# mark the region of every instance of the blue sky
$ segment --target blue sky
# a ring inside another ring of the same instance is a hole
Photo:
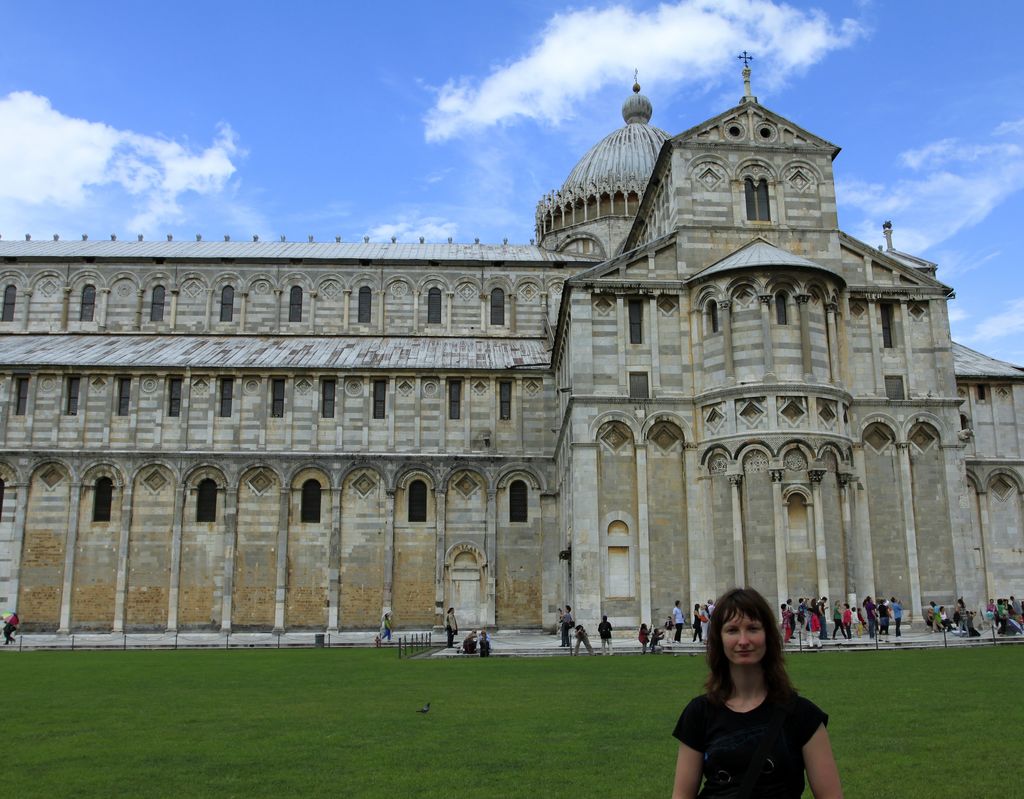
[[[1024,61],[1016,36],[1024,17],[1020,4],[733,0],[565,5],[550,2],[394,3],[375,11],[362,4],[222,0],[218,2],[0,2],[5,45],[0,49],[0,232],[5,238],[105,236],[278,238],[415,239],[526,242],[533,236],[534,205],[543,193],[559,186],[580,155],[622,122],[619,107],[629,92],[634,66],[654,107],[653,124],[677,134],[736,103],[742,91],[736,52],[753,52],[754,90],[763,104],[843,148],[836,162],[840,224],[849,233],[878,245],[882,220],[893,220],[895,246],[940,263],[939,277],[958,291],[951,309],[956,340],[998,357],[1024,364],[1024,283],[1017,232],[1024,216]]]

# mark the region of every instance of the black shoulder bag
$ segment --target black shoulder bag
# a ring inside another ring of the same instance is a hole
[[[787,711],[785,706],[777,706],[775,710],[766,732],[745,773],[739,791],[736,795],[736,799],[749,799],[753,794],[755,784],[771,749],[781,732]]]

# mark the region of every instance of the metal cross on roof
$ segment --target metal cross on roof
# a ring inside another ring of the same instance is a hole
[[[749,66],[749,62],[754,58],[753,56],[748,54],[746,50],[744,50],[741,55],[737,56],[738,59],[743,61],[745,66]]]

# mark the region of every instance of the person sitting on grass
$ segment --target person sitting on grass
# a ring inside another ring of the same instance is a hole
[[[711,621],[707,644],[708,675],[704,694],[693,699],[682,712],[673,733],[679,742],[672,799],[695,799],[703,781],[702,796],[799,798],[803,794],[805,771],[814,799],[842,799],[842,786],[826,728],[829,716],[795,691],[784,668],[782,639],[767,601],[754,589],[734,589],[721,598]]]
[[[650,653],[655,654],[661,651],[663,647],[660,643],[665,636],[665,632],[660,628],[653,628],[650,640]]]
[[[469,633],[463,641],[462,650],[464,654],[475,654],[477,649],[477,634],[475,630]]]

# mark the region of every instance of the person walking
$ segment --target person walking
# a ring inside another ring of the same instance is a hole
[[[787,603],[783,603],[781,609],[783,636],[783,643],[786,644],[790,641],[793,635],[795,618],[793,610]]]
[[[574,623],[571,606],[566,605],[564,614],[561,616],[562,647],[570,647],[570,631],[574,628]]]
[[[453,606],[448,608],[445,620],[445,627],[447,638],[447,648],[453,648],[454,644],[454,638],[458,633],[458,625]]]
[[[848,640],[852,640],[852,623],[853,615],[849,605],[849,603],[844,603],[842,614],[842,620],[844,636]]]
[[[711,610],[714,604],[710,605],[706,604],[701,609],[701,618],[702,636],[705,643],[706,643],[711,619]]]
[[[694,605],[692,624],[693,623],[693,630],[692,642],[703,641],[702,629],[701,612],[699,603]]]
[[[827,617],[826,613],[827,603],[827,598],[822,596],[820,600],[817,604],[817,612],[819,619],[820,631],[819,636],[821,641],[828,640]]]
[[[608,620],[607,615],[602,615],[602,621],[597,625],[602,647],[602,653],[608,655],[612,655],[612,626]]]
[[[641,653],[642,655],[646,654],[649,640],[649,632],[646,623],[642,623],[638,632],[638,640],[641,644],[642,649]]]
[[[675,628],[674,643],[681,643],[681,635],[685,622],[684,616],[680,606],[680,600],[676,600],[672,613],[673,617],[673,621]]]
[[[863,602],[864,614],[866,618],[867,627],[869,638],[874,639],[876,635],[876,606],[869,594]]]
[[[843,628],[842,616],[843,610],[839,603],[834,603],[833,610],[833,624],[834,624],[831,638],[834,640],[836,636]],[[845,637],[845,630],[844,632],[844,639]]]
[[[392,636],[393,626],[390,612],[385,612],[382,619],[381,626],[381,641],[392,641]]]
[[[586,648],[588,655],[593,655],[594,651],[589,641],[589,638],[583,625],[580,624],[575,627],[575,645],[571,653],[573,655],[578,656],[580,645],[583,644]]]
[[[903,608],[901,602],[894,597],[890,597],[890,607],[895,627],[895,638],[901,638],[901,624],[903,616]]]
[[[782,640],[767,601],[753,589],[733,589],[720,600],[709,631],[707,656],[709,671],[704,693],[691,701],[682,712],[672,735],[680,741],[671,799],[694,799],[700,790],[702,796],[801,797],[806,778],[815,799],[841,799],[841,781],[827,733],[828,714],[796,693],[784,668]]]
[[[810,615],[810,632],[809,643],[812,648],[822,648],[822,639],[820,634],[821,630],[821,616],[816,612],[812,611]]]
[[[879,635],[889,636],[890,609],[884,597],[879,600],[876,608],[879,616]]]

